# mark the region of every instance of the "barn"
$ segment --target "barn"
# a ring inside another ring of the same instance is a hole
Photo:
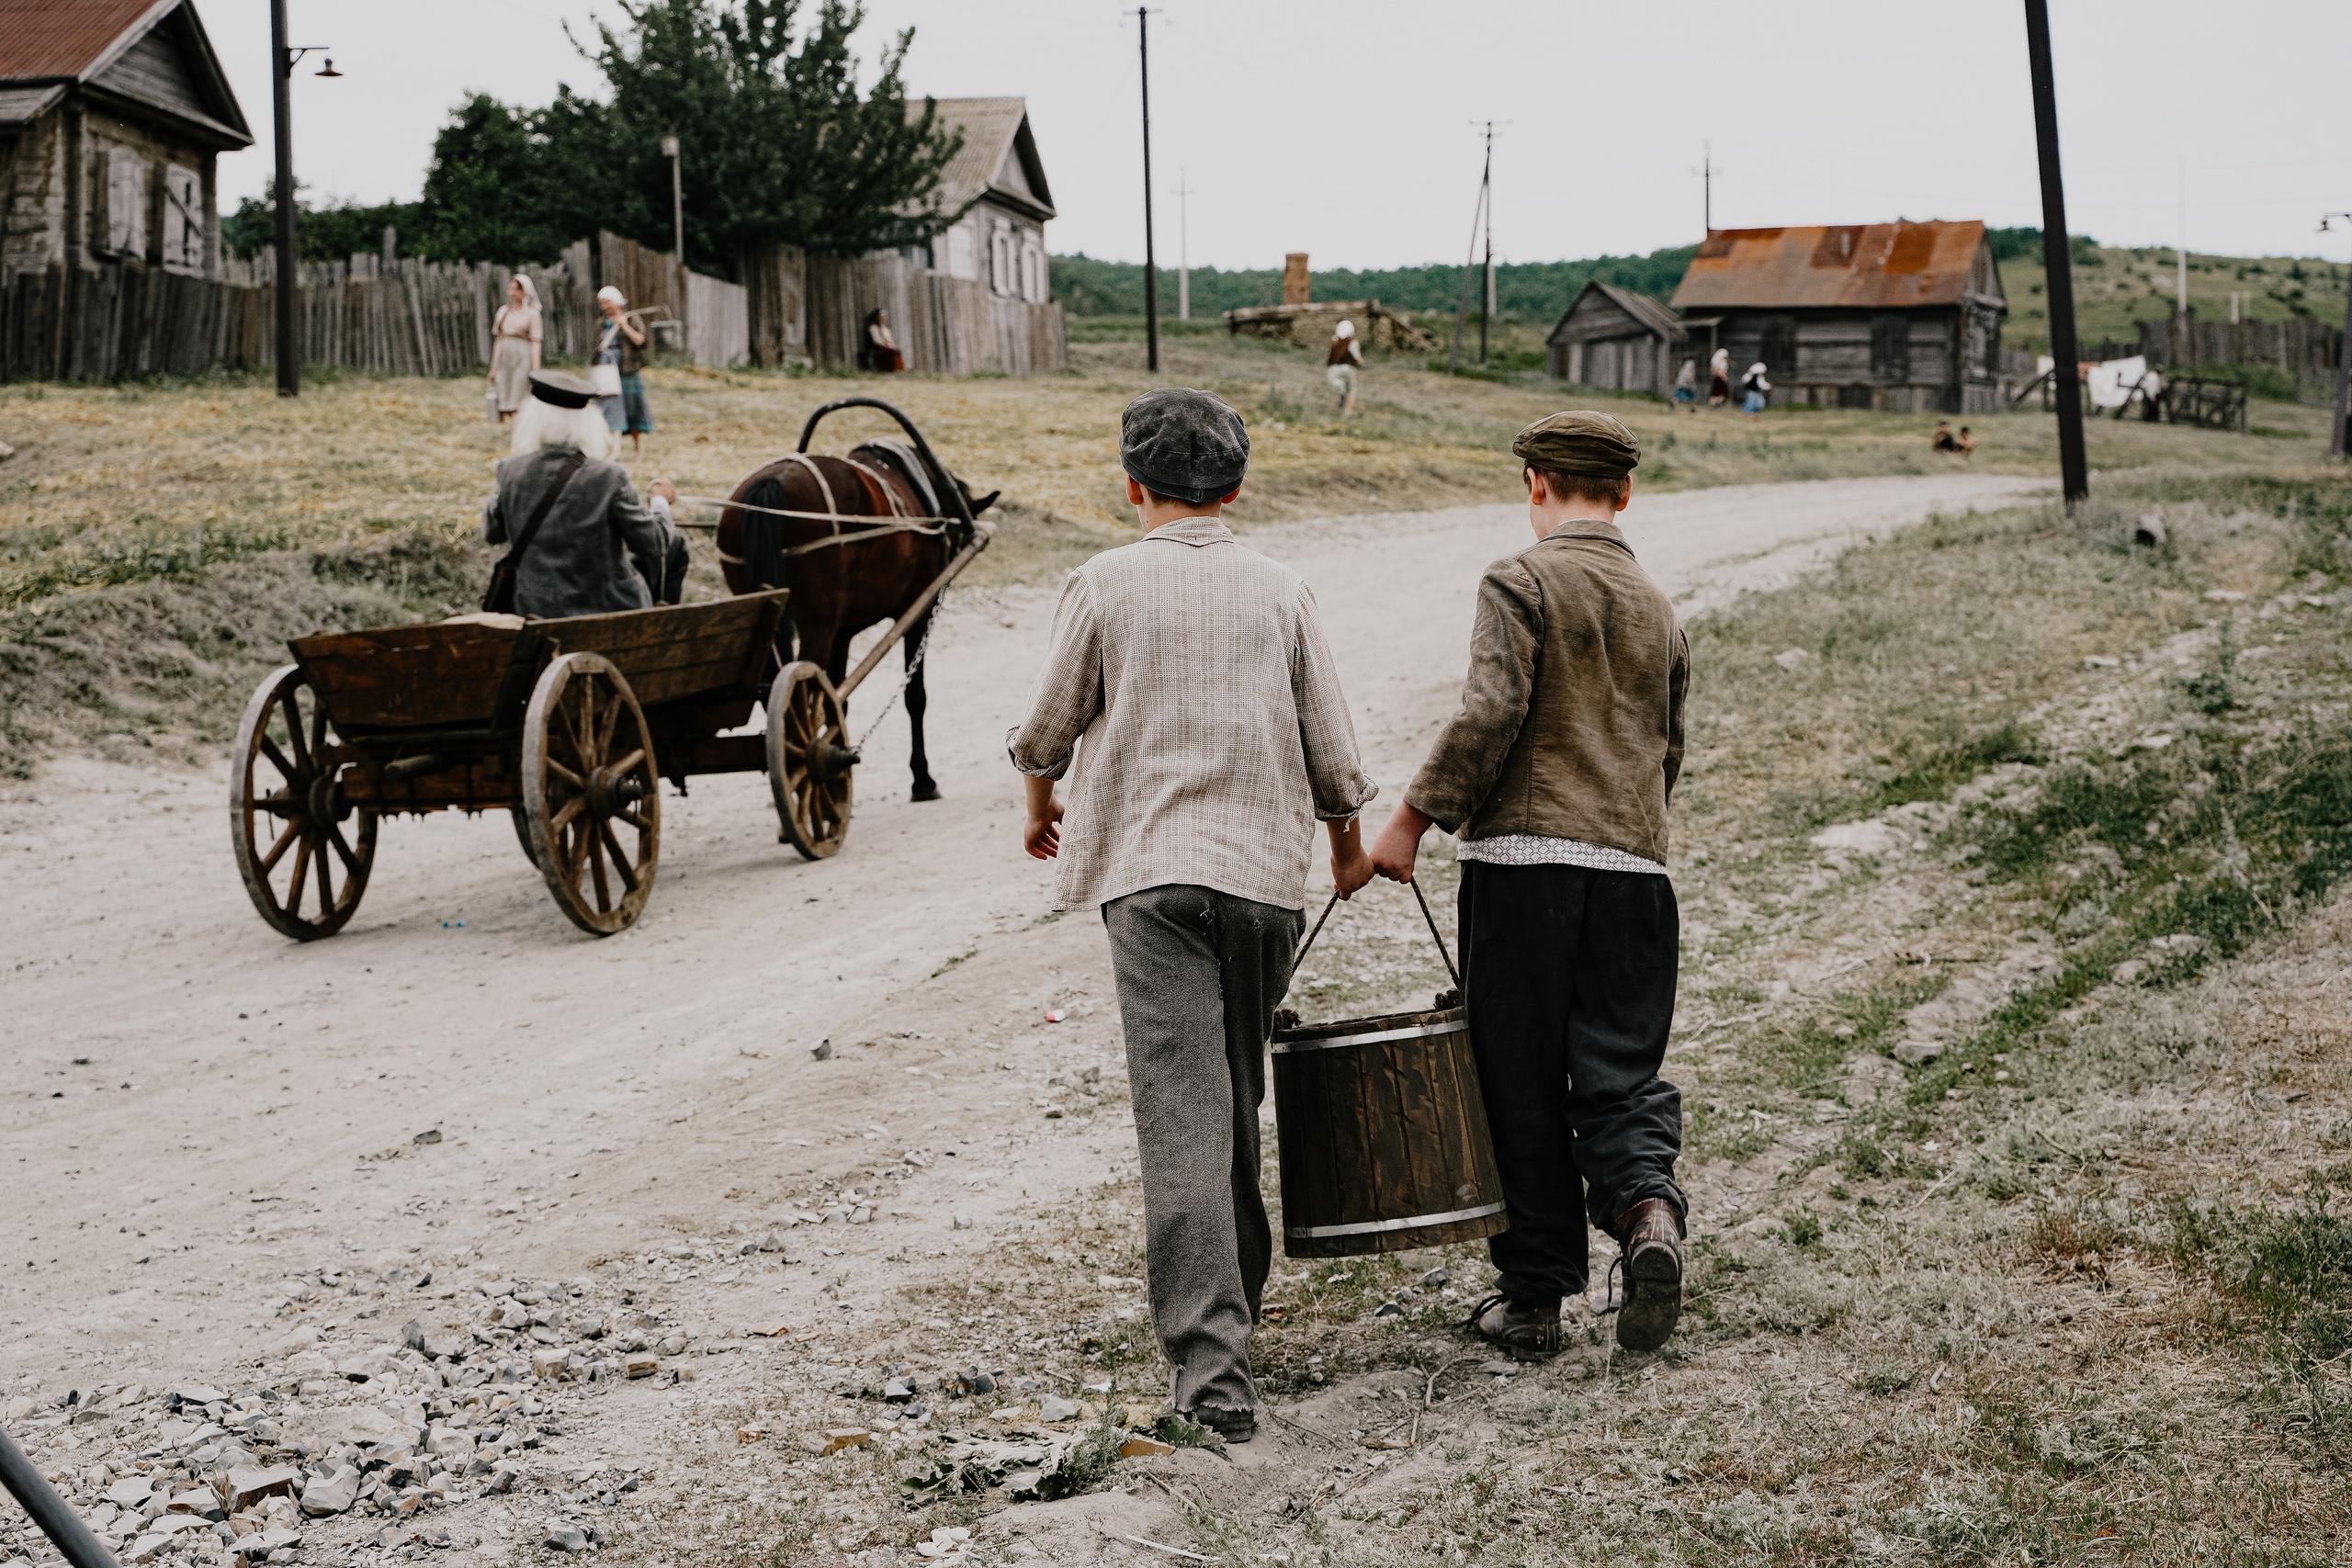
[[[27,272],[75,271],[107,261],[215,278],[220,269],[216,161],[220,153],[251,145],[253,137],[190,0],[0,0],[0,283]]]
[[[1776,402],[1918,412],[1975,413],[1996,409],[2001,323],[2007,303],[1983,222],[1965,220],[1711,231],[1671,299],[1691,348],[1703,359],[1717,346],[1728,349],[1734,380],[1754,361],[1765,363]]]
[[[1576,295],[1548,338],[1548,370],[1553,377],[1599,389],[1666,395],[1670,388],[1684,334],[1681,321],[1655,299],[1593,279]]]

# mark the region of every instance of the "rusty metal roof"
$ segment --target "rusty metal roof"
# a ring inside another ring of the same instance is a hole
[[[1679,310],[1749,307],[1888,309],[1953,304],[1968,291],[1977,254],[1985,241],[1981,220],[1712,231],[1698,250],[1670,302]]]
[[[177,4],[180,0],[0,0],[0,82],[86,79]]]

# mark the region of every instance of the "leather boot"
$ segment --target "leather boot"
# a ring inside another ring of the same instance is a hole
[[[1563,1345],[1558,1301],[1544,1304],[1516,1303],[1498,1293],[1485,1299],[1472,1311],[1466,1325],[1478,1337],[1520,1360],[1542,1360],[1559,1353]]]
[[[1622,1214],[1613,1229],[1621,1248],[1619,1266],[1623,1271],[1623,1298],[1616,1317],[1616,1338],[1621,1348],[1634,1351],[1654,1351],[1666,1342],[1678,1322],[1681,1306],[1683,1218],[1666,1199],[1653,1198],[1638,1201]]]

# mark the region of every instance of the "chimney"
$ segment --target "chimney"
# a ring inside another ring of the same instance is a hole
[[[1310,302],[1310,277],[1307,253],[1288,253],[1285,257],[1283,285],[1283,305],[1303,305]]]

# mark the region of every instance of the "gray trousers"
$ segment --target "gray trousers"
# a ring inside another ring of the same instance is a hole
[[[1257,1407],[1247,1348],[1272,1261],[1272,1235],[1260,1187],[1259,1110],[1265,1091],[1265,1047],[1304,926],[1304,914],[1194,886],[1170,885],[1143,890],[1103,905],[1125,1033],[1145,1197],[1146,1259],[1155,1326],[1162,1350],[1176,1371],[1173,1404],[1187,1413],[1204,1405],[1239,1411]]]

